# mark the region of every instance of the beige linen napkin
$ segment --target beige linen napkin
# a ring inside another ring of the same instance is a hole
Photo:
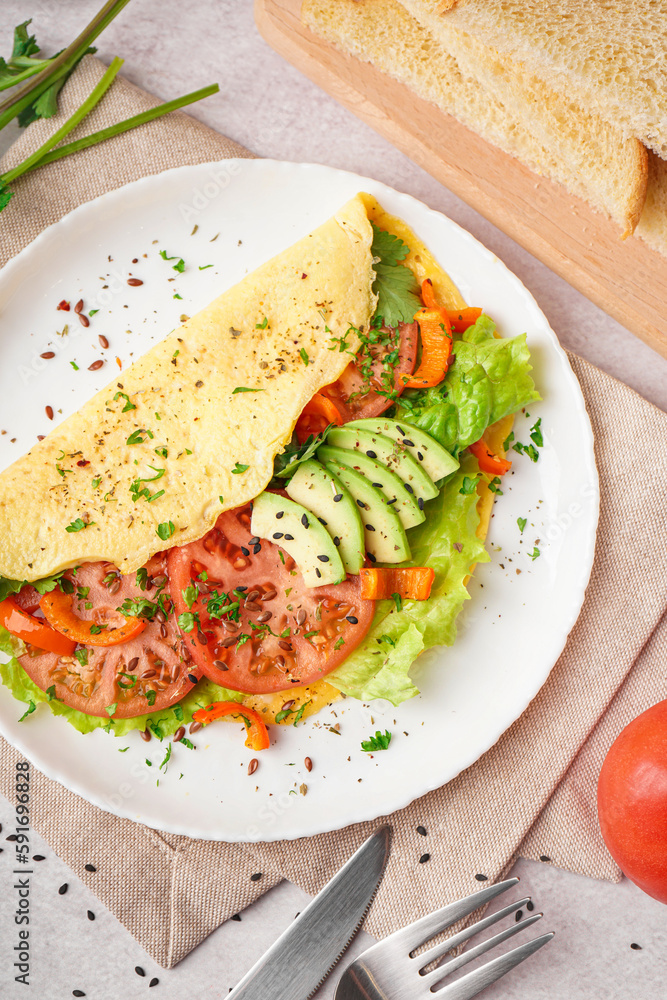
[[[453,781],[388,818],[395,832],[389,867],[365,927],[379,937],[450,899],[480,887],[476,874],[495,879],[509,868],[516,856],[549,858],[553,863],[600,879],[621,877],[599,837],[595,812],[595,781],[607,747],[628,720],[667,694],[667,573],[666,416],[625,387],[576,357],[571,358],[594,428],[601,489],[601,515],[595,564],[582,613],[547,683],[525,713],[487,754]],[[196,841],[155,831],[108,815],[35,771],[33,778],[32,824],[161,966],[173,966],[223,921],[285,877],[312,893],[319,889],[379,820],[302,841],[244,845]],[[178,113],[34,173],[16,184],[18,196],[0,218],[0,262],[5,263],[43,229],[82,202],[139,177],[177,165],[251,154],[183,114]],[[83,135],[156,103],[153,98],[119,78],[81,130]],[[101,75],[101,63],[88,56],[62,93],[64,111],[80,102]],[[54,119],[32,125],[5,157],[5,168],[36,147],[59,123]],[[9,799],[17,752],[0,739],[0,789]],[[86,862],[95,864],[95,874],[83,870]]]

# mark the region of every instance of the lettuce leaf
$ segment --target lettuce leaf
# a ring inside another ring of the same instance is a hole
[[[397,417],[414,424],[433,436],[454,455],[481,438],[488,426],[540,398],[532,379],[525,334],[509,339],[499,339],[494,336],[496,325],[488,316],[482,315],[473,326],[464,332],[460,340],[454,340],[453,350],[456,359],[441,386],[425,390],[409,390],[403,394],[397,404]]]
[[[15,657],[22,654],[22,643],[14,639],[5,629],[0,627],[0,651],[10,659],[0,664],[0,677],[5,685],[9,687],[16,699],[29,704],[32,700],[35,704],[46,703],[54,715],[62,716],[81,733],[88,733],[100,728],[116,736],[124,736],[133,730],[144,730],[148,728],[160,739],[174,734],[181,725],[189,725],[196,710],[216,701],[242,701],[243,693],[223,688],[205,679],[201,680],[178,704],[168,709],[127,719],[111,719],[88,715],[71,708],[56,699],[52,699],[30,679]]]
[[[435,645],[452,645],[456,637],[456,618],[469,595],[464,584],[473,564],[490,560],[483,543],[476,535],[480,517],[477,510],[478,494],[460,494],[464,477],[478,475],[478,464],[471,454],[462,457],[461,468],[446,480],[438,497],[426,504],[426,520],[408,533],[414,565],[431,566],[436,572],[429,601],[404,601],[400,612],[393,601],[378,602],[372,627],[364,640],[343,664],[327,675],[327,681],[343,693],[364,700],[383,698],[397,705],[419,693],[408,671],[420,652]]]

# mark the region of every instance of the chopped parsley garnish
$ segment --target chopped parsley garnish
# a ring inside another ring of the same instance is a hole
[[[154,689],[149,689],[146,693],[147,702],[151,707],[154,705],[156,697],[156,693]]]
[[[410,252],[409,248],[400,238],[379,229],[373,224],[372,256],[379,259],[373,264],[376,275],[372,288],[374,293],[378,295],[376,315],[381,316],[387,326],[397,327],[400,322],[413,323],[414,314],[421,308],[418,283],[412,271],[401,263]]]
[[[393,638],[386,634],[381,635],[378,640],[380,642],[385,642],[394,647],[396,644]]]
[[[168,256],[166,250],[161,250],[160,249],[159,254],[162,259],[166,261],[173,260],[177,259],[177,255],[172,256]]]
[[[299,353],[302,360],[306,368],[310,362],[308,354],[305,348],[301,348]]]
[[[378,729],[375,734],[368,739],[361,742],[361,749],[365,752],[375,752],[388,749],[392,738],[392,735],[387,729],[383,735]]]
[[[493,494],[503,495],[503,491],[499,488],[501,484],[501,479],[498,477],[494,477],[488,484],[489,489]]]
[[[120,688],[125,690],[126,689],[133,688],[137,683],[137,676],[121,671],[118,675],[117,683]]]
[[[276,714],[275,719],[275,723],[280,723],[290,715],[293,714],[292,708],[282,709],[282,710]]]
[[[263,322],[261,323],[256,324],[256,329],[265,329],[268,325],[268,317],[264,316]]]
[[[400,594],[396,592],[391,595],[391,596],[394,601],[396,608],[396,610],[400,612],[402,609],[402,598]]]
[[[65,530],[69,533],[75,533],[84,530],[88,527],[96,523],[97,522],[85,522],[82,518],[78,518],[65,527]]]
[[[170,743],[167,748],[165,756],[159,766],[159,770],[165,769],[165,774],[172,752],[172,744]]]
[[[30,700],[28,704],[28,708],[24,713],[18,720],[20,722],[24,721],[26,718],[36,710],[36,705],[34,701]]]
[[[459,494],[466,495],[470,495],[476,492],[477,484],[481,478],[479,474],[478,476],[472,477],[464,476],[463,479],[462,484],[459,490]]]
[[[175,531],[175,524],[171,521],[163,522],[158,525],[156,529],[156,533],[161,540],[167,540],[172,537]]]
[[[73,369],[76,371],[80,370],[79,366],[77,365],[75,361],[71,361],[69,362]]]
[[[333,648],[337,651],[338,650],[344,645],[345,645],[345,640],[341,637],[339,637],[336,641]]]
[[[203,270],[210,268],[214,266],[213,264],[208,264],[210,265],[199,266],[199,268],[198,268],[200,271]]]
[[[113,717],[118,707],[118,702],[105,706],[105,710],[109,717]]]
[[[301,720],[305,711],[306,707],[311,704],[312,700],[307,700],[309,701],[303,703],[298,710],[293,721],[293,725],[296,726]]]
[[[503,451],[507,452],[511,443],[515,438],[513,430],[508,436],[503,443]]]
[[[136,571],[136,585],[142,590],[146,590],[148,585],[148,570],[144,567],[142,567]]]
[[[543,438],[543,434],[541,428],[541,418],[539,418],[530,430],[530,438],[538,448],[542,448],[544,443]]]
[[[152,502],[164,494],[164,489],[152,495],[146,486],[142,487],[141,483],[148,483],[156,481],[164,476],[166,470],[163,468],[157,468],[149,465],[148,467],[157,474],[152,477],[137,478],[129,487],[132,498],[135,503],[142,497],[148,502]]]
[[[517,441],[512,446],[513,450],[520,454],[526,454],[532,462],[537,463],[540,454],[534,444],[526,445]]]
[[[539,549],[535,546],[533,550],[530,554],[531,561],[535,561],[540,555],[541,554]]]
[[[114,403],[121,398],[125,399],[125,404],[121,412],[126,412],[137,409],[136,405],[131,402],[129,396],[125,392],[117,391],[113,398]]]
[[[104,624],[101,625],[97,624],[91,624],[90,629],[90,635],[97,635],[108,628],[108,625]]]
[[[56,698],[55,688],[55,684],[47,688],[45,692],[49,701],[56,700],[60,700]]]
[[[232,473],[237,475],[243,473],[249,469],[249,465],[242,464],[237,461],[233,469],[232,468]]]
[[[190,610],[197,599],[198,593],[196,586],[192,582],[182,591],[182,595],[188,608]]]
[[[167,459],[168,455],[168,450],[166,446],[157,446],[154,450],[157,455],[163,459]]]
[[[183,273],[185,269],[185,262],[181,257],[175,265],[173,265],[173,269],[179,273]]]
[[[82,666],[88,666],[89,653],[88,649],[82,648],[74,651],[73,655]]]
[[[96,477],[92,480],[91,485],[91,486],[94,490],[98,488],[101,482],[101,477]]]
[[[179,615],[177,621],[180,629],[186,632],[191,632],[195,626],[200,627],[199,618],[198,613],[186,612]]]
[[[232,395],[241,393],[252,392],[261,392],[266,390],[264,389],[251,388],[247,387],[241,386],[233,389]]]
[[[523,533],[527,523],[527,518],[524,518],[521,517],[517,518],[517,524],[521,533]]]
[[[283,452],[274,458],[274,478],[280,480],[291,478],[300,464],[312,457],[317,450],[324,442],[333,424],[329,424],[320,434],[310,435],[301,445],[295,439],[286,446]]]
[[[145,443],[146,438],[141,436],[145,434],[148,438],[153,439],[154,435],[149,429],[141,428],[132,433],[126,440],[126,444],[131,445],[141,444]]]

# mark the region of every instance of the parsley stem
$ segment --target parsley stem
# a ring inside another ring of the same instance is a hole
[[[219,92],[219,84],[213,84],[192,93],[157,106],[118,123],[62,146],[45,154],[35,166],[42,166],[75,152],[84,149],[150,121],[170,112]]]
[[[97,105],[112,83],[123,64],[123,60],[115,57],[101,79],[86,99],[65,123],[52,135],[30,156],[16,167],[0,177],[0,181],[6,184],[29,171],[40,164],[43,156],[47,153],[73,130],[90,111]]]
[[[127,4],[130,0],[109,0],[74,41],[56,57],[23,88],[0,104],[0,129],[4,128],[12,119],[16,117],[57,80],[64,75],[69,73],[83,56],[93,40],[99,35]]]
[[[40,72],[52,63],[54,59],[34,60],[26,60],[26,67],[19,73],[14,74],[7,78],[4,82],[0,82],[0,91],[6,90],[14,87]],[[19,60],[12,58],[11,62],[15,65],[19,65]]]

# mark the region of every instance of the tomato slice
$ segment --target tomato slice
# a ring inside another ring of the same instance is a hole
[[[37,590],[31,585],[24,585],[19,592],[12,596],[15,601],[22,610],[32,614],[39,609],[41,596]]]
[[[298,420],[295,429],[296,435],[299,443],[303,444],[311,434],[316,435],[322,433],[330,424],[339,425],[343,423],[343,418],[333,400],[321,393],[316,393],[311,400],[307,403]]]
[[[111,718],[127,718],[163,710],[183,698],[201,676],[201,671],[192,660],[189,650],[182,639],[173,612],[166,615],[161,610],[153,621],[147,621],[141,632],[121,644],[104,647],[85,644],[66,654],[46,653],[32,647],[18,661],[34,682],[45,692],[54,686],[56,698],[70,707],[94,716],[110,717],[108,709],[115,707]],[[145,590],[137,582],[138,574],[123,576],[108,562],[87,563],[66,574],[75,587],[74,600],[77,614],[83,621],[101,623],[123,619],[117,609],[127,600],[145,599],[155,603],[160,587],[166,586],[166,556],[162,554],[153,558],[145,567]]]
[[[370,628],[375,604],[361,598],[359,577],[351,577],[337,585],[307,588],[293,559],[271,541],[250,537],[250,504],[222,513],[215,526],[203,539],[168,551],[169,587],[178,615],[190,615],[182,620],[184,637],[194,661],[211,680],[225,687],[249,693],[264,693],[287,690],[293,686],[312,683],[324,677],[352,652]],[[225,612],[224,605],[235,606]]]
[[[34,617],[22,609],[13,597],[7,597],[0,605],[0,623],[13,635],[42,651],[48,651],[67,656],[73,653],[76,643],[59,632],[54,630],[44,621]]]
[[[75,642],[92,646],[107,647],[120,644],[136,637],[146,628],[146,621],[139,618],[121,616],[117,613],[112,616],[112,622],[107,621],[108,615],[97,620],[81,618],[73,609],[74,597],[57,588],[43,596],[40,602],[40,608],[51,627]],[[80,607],[86,603],[85,599],[76,601]],[[113,619],[120,619],[120,624],[113,624]]]
[[[267,727],[259,714],[254,710],[234,702],[216,702],[193,713],[193,720],[204,725],[228,715],[239,715],[247,726],[247,734],[245,745],[249,748],[256,751],[268,749],[270,741]]]
[[[405,387],[401,375],[412,375],[416,363],[419,331],[417,323],[400,323],[397,332],[394,328],[381,327],[382,332],[389,335],[389,343],[372,345],[367,349],[371,356],[365,353],[355,361],[351,362],[337,381],[320,391],[331,399],[345,422],[379,415],[392,405],[392,400],[374,390],[378,389],[400,395]],[[391,369],[392,376],[387,382],[383,379],[385,359],[397,348],[398,359]],[[362,370],[370,361],[372,368],[370,379],[366,378]]]

